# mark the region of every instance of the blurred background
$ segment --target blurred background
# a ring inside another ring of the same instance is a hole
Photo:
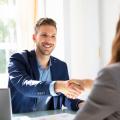
[[[37,20],[42,17],[49,17],[54,19],[57,23],[58,30],[57,37],[57,45],[52,55],[64,61],[68,64],[69,73],[71,78],[90,78],[94,79],[96,76],[98,71],[108,63],[110,58],[111,46],[115,33],[117,21],[120,15],[120,0],[0,0],[0,87],[6,87],[8,80],[7,68],[10,56],[15,52],[20,51],[26,49],[30,50],[34,48],[34,45],[32,40],[32,36],[34,28],[34,25]]]

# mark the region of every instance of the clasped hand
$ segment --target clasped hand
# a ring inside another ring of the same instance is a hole
[[[88,79],[81,80],[71,79],[73,80],[61,81],[56,81],[55,85],[55,89],[56,93],[62,93],[67,97],[71,99],[76,99],[81,93],[83,91],[87,88],[91,88],[91,87],[93,83],[93,81]]]

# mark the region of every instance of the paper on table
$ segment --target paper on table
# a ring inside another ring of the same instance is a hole
[[[14,120],[31,120],[31,118],[27,116],[21,116],[17,117],[14,117]]]
[[[74,120],[72,119],[76,116],[74,114],[64,113],[60,113],[60,114],[51,115],[43,116],[30,119],[32,120]]]

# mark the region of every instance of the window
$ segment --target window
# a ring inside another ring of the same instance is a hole
[[[26,49],[32,49],[34,44],[33,45],[32,37],[34,24],[35,18],[35,5],[37,0],[29,0],[29,9],[25,9],[28,7],[28,1],[26,0],[0,0],[0,87],[6,87],[8,82],[7,68],[8,66],[10,56],[15,52],[21,50],[19,51]]]
[[[8,59],[13,52],[16,51],[17,43],[17,39],[16,35],[17,37],[16,26],[16,20],[15,15],[16,15],[15,11],[16,7],[16,1],[14,0],[0,0],[0,77],[3,79],[8,79],[6,73],[7,73],[7,69]],[[0,83],[1,85],[1,81]]]

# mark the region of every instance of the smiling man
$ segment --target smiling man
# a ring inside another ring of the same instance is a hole
[[[52,56],[51,55],[51,54],[54,49],[56,45],[56,40],[57,30],[56,23],[53,19],[49,18],[42,18],[37,21],[37,22],[35,26],[35,30],[33,36],[33,40],[36,46],[35,49],[30,51],[26,50],[20,53],[16,53],[11,56],[10,61],[8,68],[9,77],[9,81],[8,85],[11,91],[12,107],[13,113],[22,113],[35,111],[44,110],[52,110],[61,109],[63,105],[72,110],[78,110],[80,105],[82,101],[75,98],[80,95],[80,94],[83,89],[80,85],[70,82],[69,81],[69,77],[66,63]]]

